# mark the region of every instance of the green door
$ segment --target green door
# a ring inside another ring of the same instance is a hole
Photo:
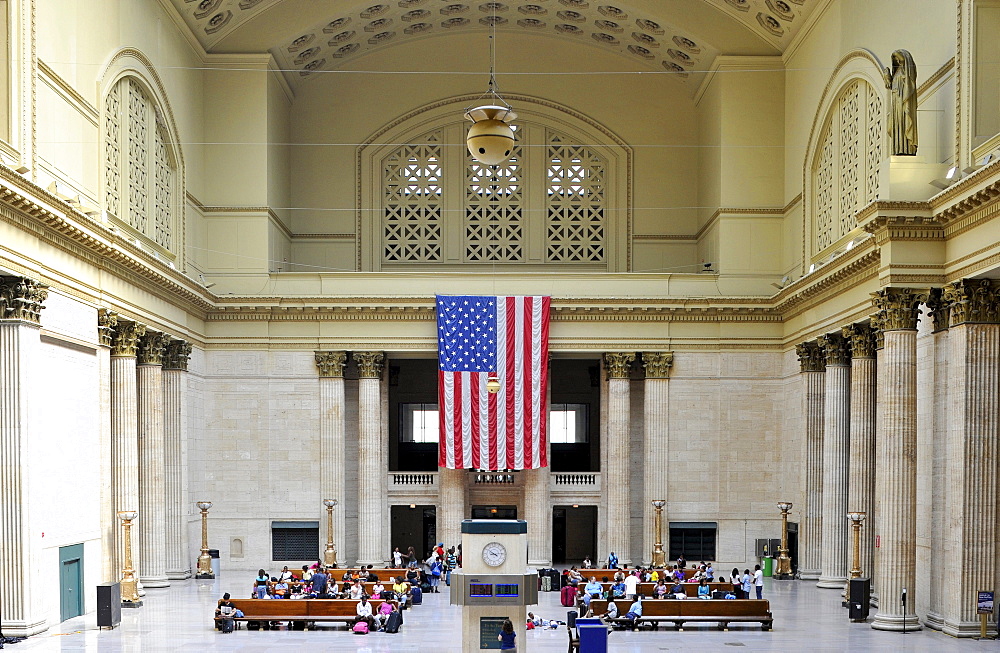
[[[60,605],[62,621],[84,614],[83,579],[83,564],[84,548],[82,544],[60,547],[59,555],[60,561]]]

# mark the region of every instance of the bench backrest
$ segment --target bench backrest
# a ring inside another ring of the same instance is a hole
[[[356,608],[358,601],[347,599],[302,599],[298,600],[282,599],[235,599],[231,601],[236,608],[242,611],[247,618],[296,617],[320,617],[341,616],[348,617],[356,615]],[[377,613],[382,600],[373,599],[368,602],[372,605],[372,613]]]
[[[638,586],[639,593],[645,598],[652,598],[656,587],[656,583],[640,583]],[[694,597],[698,597],[698,585],[694,583],[683,583],[682,585],[687,596]],[[731,589],[730,583],[708,583],[710,591]],[[614,583],[600,583],[605,591],[609,591]],[[582,584],[578,586],[578,593],[582,595],[586,586]]]
[[[685,600],[651,600],[642,602],[643,617],[720,616],[759,616],[763,617],[769,615],[769,601],[752,599],[746,600],[710,600],[689,599]],[[607,610],[607,601],[594,599],[591,603],[591,608],[596,615],[604,614]],[[625,615],[631,602],[621,601],[616,601],[620,617]]]

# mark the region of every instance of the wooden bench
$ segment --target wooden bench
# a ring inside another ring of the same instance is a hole
[[[687,599],[685,600],[647,600],[642,602],[643,614],[635,623],[651,623],[655,629],[660,622],[672,622],[676,630],[680,630],[685,622],[718,622],[720,630],[726,630],[731,622],[759,622],[763,631],[772,630],[773,618],[769,608],[769,601],[765,599],[709,600]],[[607,610],[607,601],[595,599],[590,604],[595,615],[604,614]],[[628,607],[626,601],[615,601],[619,608],[619,614],[624,614]],[[628,624],[628,620],[620,617],[614,621],[620,624]]]
[[[356,608],[358,601],[346,599],[232,599],[233,606],[244,613],[244,617],[234,618],[238,621],[259,621],[263,622],[280,621],[324,622],[339,622],[351,625],[356,619]],[[370,599],[373,614],[377,614],[380,606],[383,601],[379,599]]]
[[[637,592],[645,598],[653,598],[656,585],[656,583],[639,583]],[[685,593],[689,597],[697,598],[699,585],[696,583],[682,583]],[[732,588],[731,583],[720,583],[716,582],[707,584],[711,591],[721,590],[726,591]],[[614,583],[609,582],[605,583],[602,582],[603,591],[609,591]],[[585,584],[578,585],[578,595],[582,597],[585,589]],[[672,582],[668,587],[672,586]]]
[[[587,580],[591,576],[595,576],[599,578],[606,576],[613,578],[614,574],[620,571],[627,573],[631,570],[621,569],[595,568],[589,569],[577,569]],[[689,579],[695,575],[698,569],[688,567],[682,570],[685,580]],[[667,574],[673,571],[672,564],[669,569],[656,569],[660,576]],[[635,571],[633,567],[631,571]]]

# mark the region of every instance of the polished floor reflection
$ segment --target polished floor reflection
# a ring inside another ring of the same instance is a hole
[[[231,651],[320,650],[374,653],[434,651],[440,653],[461,651],[458,608],[448,603],[447,587],[439,594],[425,595],[424,604],[406,612],[406,623],[399,634],[372,633],[366,636],[353,635],[341,627],[305,632],[239,630],[226,636],[213,630],[210,619],[214,605],[224,590],[240,595],[248,593],[247,579],[229,573],[215,581],[184,581],[166,589],[147,591],[144,608],[124,611],[120,628],[98,631],[94,614],[73,619],[20,643],[8,646],[3,652],[56,651],[145,652],[168,651]],[[948,652],[953,651],[997,650],[998,643],[958,640],[930,630],[904,634],[878,632],[863,624],[850,624],[836,591],[817,589],[813,583],[767,581],[764,597],[769,598],[775,619],[773,632],[764,632],[747,624],[722,633],[709,625],[697,626],[678,633],[671,630],[611,633],[609,650],[619,653],[645,651],[730,650],[722,647],[744,647],[748,650],[787,651],[853,651],[892,650]],[[561,652],[567,650],[567,631],[562,627],[554,631],[535,630],[527,633],[527,647],[518,647],[520,652]],[[559,605],[558,592],[540,593],[540,604],[535,612],[546,618],[565,619],[566,609]]]

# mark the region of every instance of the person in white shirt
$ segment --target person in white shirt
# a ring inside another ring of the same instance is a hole
[[[376,627],[376,621],[374,617],[371,603],[369,603],[367,596],[362,595],[359,603],[357,604],[356,611],[357,616],[355,622],[366,621],[368,624],[369,630],[374,630]]]
[[[288,567],[289,566],[284,566],[278,577],[279,581],[287,582],[292,580],[293,576]]]
[[[640,580],[635,574],[630,574],[625,578],[624,582],[626,590],[626,597],[630,600],[635,600],[638,593],[638,587]]]
[[[397,546],[392,553],[393,557],[393,564],[394,568],[398,568],[402,567],[402,559],[403,555]]]
[[[761,569],[760,565],[755,565],[755,569],[753,575],[753,580],[755,588],[756,594],[756,599],[762,599],[763,577],[763,573]]]
[[[360,600],[364,595],[364,590],[363,586],[360,581],[355,581],[350,590],[350,599],[355,600]]]
[[[376,581],[373,587],[372,592],[372,596],[376,598],[380,597],[385,588],[381,581]]]

